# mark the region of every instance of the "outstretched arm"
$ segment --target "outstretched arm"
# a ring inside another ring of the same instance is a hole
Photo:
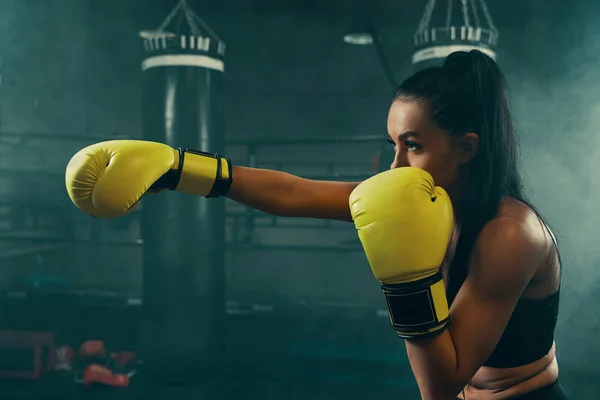
[[[65,181],[68,194],[75,205],[88,214],[103,218],[114,218],[128,213],[146,193],[158,192],[168,189],[204,197],[227,196],[235,201],[270,214],[293,217],[306,217],[350,221],[349,195],[358,184],[345,182],[333,182],[309,180],[278,171],[240,167],[233,167],[233,180],[229,175],[229,160],[213,154],[180,148],[176,149],[162,143],[132,140],[115,140],[95,144],[82,149],[71,158],[66,170]]]
[[[290,174],[278,171],[243,167],[233,167],[233,183],[227,195],[232,200],[270,214],[289,217],[300,217],[319,218],[344,221],[352,221],[348,202],[350,194],[359,183],[343,182],[319,181],[306,179]]]

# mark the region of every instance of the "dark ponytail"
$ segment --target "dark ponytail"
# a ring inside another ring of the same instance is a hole
[[[448,292],[449,300],[453,300],[466,276],[469,258],[477,237],[485,224],[495,216],[503,197],[508,196],[525,202],[522,180],[518,164],[518,145],[514,131],[505,78],[494,60],[481,52],[474,50],[469,52],[455,52],[448,56],[442,66],[428,68],[418,72],[406,80],[397,90],[396,99],[422,102],[430,109],[433,119],[439,127],[458,137],[470,132],[478,134],[479,138],[478,154],[464,167],[469,169],[469,180],[460,204],[455,204],[460,228],[460,234],[451,268],[452,272]]]

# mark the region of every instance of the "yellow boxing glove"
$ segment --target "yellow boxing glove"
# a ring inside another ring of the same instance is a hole
[[[83,211],[93,216],[104,218],[114,218],[128,213],[147,191],[175,190],[206,197],[214,197],[225,195],[231,186],[232,178],[232,168],[230,160],[214,154],[180,148],[176,149],[164,144],[154,142],[131,140],[113,140],[92,145],[81,150],[71,158],[66,170],[65,181],[68,194],[75,205]]]
[[[360,184],[350,195],[350,208],[356,228],[373,273],[381,283],[392,324],[398,335],[404,338],[420,338],[442,332],[448,322],[449,312],[442,275],[439,269],[443,261],[453,228],[453,208],[449,197],[444,189],[435,186],[432,176],[422,169],[408,167],[390,170],[372,177]]]

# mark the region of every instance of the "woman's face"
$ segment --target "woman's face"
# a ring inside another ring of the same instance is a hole
[[[419,102],[395,100],[391,107],[388,116],[387,126],[389,139],[394,146],[395,155],[390,169],[409,166],[420,168],[430,173],[434,179],[436,185],[442,187],[448,191],[455,191],[460,178],[461,166],[469,161],[475,154],[477,150],[478,138],[476,134],[470,133],[459,139],[451,137],[448,132],[438,127],[431,118],[429,110]]]

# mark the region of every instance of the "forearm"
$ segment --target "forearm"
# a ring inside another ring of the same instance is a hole
[[[270,214],[285,216],[292,214],[294,206],[292,199],[292,195],[295,189],[295,186],[300,178],[290,174],[278,171],[272,170],[243,167],[233,167],[233,174],[234,178],[227,197],[237,202]]]
[[[443,333],[431,338],[406,341],[407,354],[412,368],[421,392],[422,398],[428,400],[443,400],[450,399],[454,400],[463,387],[458,376],[458,364],[456,350],[449,330],[445,330]]]
[[[270,214],[289,217],[300,217],[317,218],[346,221],[352,221],[348,200],[351,192],[359,183],[309,180],[283,172],[271,170],[242,167],[234,167],[232,185],[227,196],[232,200]]]

